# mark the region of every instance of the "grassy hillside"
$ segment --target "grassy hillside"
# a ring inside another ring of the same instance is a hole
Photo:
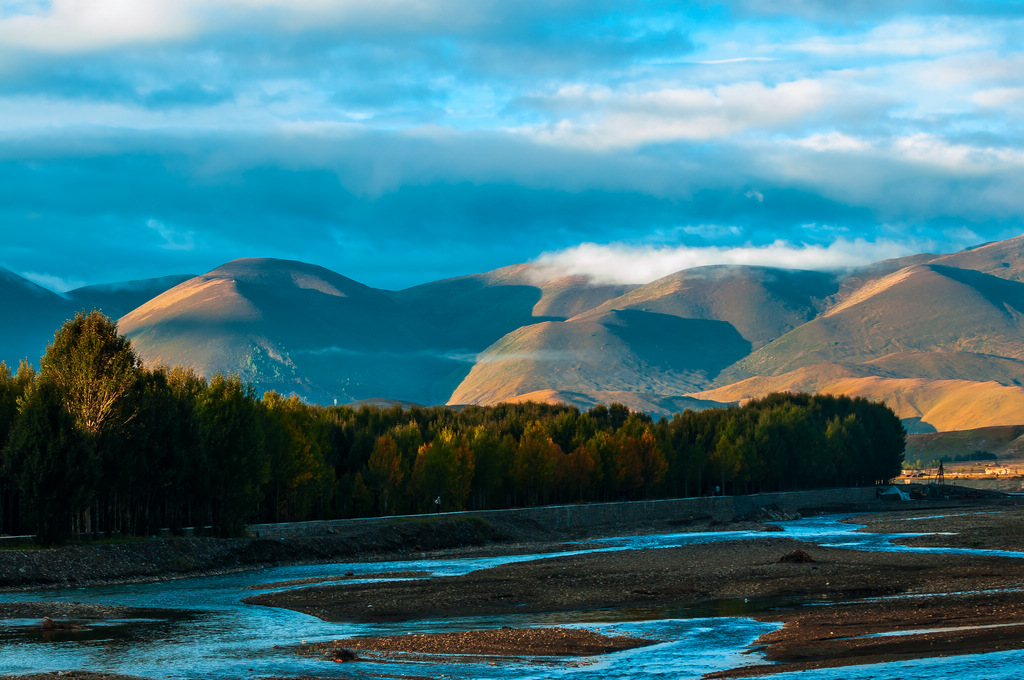
[[[936,265],[916,265],[869,283],[821,316],[782,336],[743,359],[720,376],[719,384],[757,375],[779,375],[798,368],[824,362],[852,364],[900,353],[957,351],[1019,359],[1024,358],[1024,344],[1021,339],[1024,328],[1024,284],[977,272]]]

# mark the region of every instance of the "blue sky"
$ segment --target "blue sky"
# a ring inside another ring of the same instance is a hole
[[[811,268],[851,265],[922,251],[944,252],[1024,232],[1024,4],[1017,2],[874,0],[740,0],[733,3],[570,0],[2,0],[0,18],[0,265],[60,291],[77,285],[205,271],[236,257],[271,256],[317,263],[372,286],[393,288],[535,260],[601,279],[641,282],[689,266],[719,262],[757,262]]]

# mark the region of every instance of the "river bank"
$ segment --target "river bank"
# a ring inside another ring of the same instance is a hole
[[[388,526],[356,527],[326,535],[282,538],[158,538],[34,549],[8,548],[0,550],[0,591],[30,588],[82,586],[148,582],[225,573],[274,565],[375,559],[412,551],[428,551],[543,538],[550,535],[527,522],[495,524],[466,518],[446,519],[442,517],[396,522]]]
[[[245,602],[297,610],[327,621],[374,623],[444,619],[448,617],[495,616],[624,609],[640,616],[668,615],[697,603],[718,603],[722,615],[743,615],[784,625],[762,637],[751,648],[773,663],[718,673],[715,677],[744,677],[785,671],[1024,648],[1024,558],[999,556],[867,551],[823,547],[767,532],[760,538],[660,549],[594,553],[515,563],[439,579],[362,584],[320,585],[251,597]],[[882,533],[940,529],[949,533],[928,537],[930,543],[955,547],[984,534],[987,549],[1019,550],[1018,528],[1024,521],[1024,509],[1014,506],[962,506],[944,509],[918,506],[855,518]],[[391,648],[372,639],[341,640],[336,643],[382,653]],[[436,654],[468,653],[447,642]]]
[[[1024,599],[1018,591],[1024,580],[1024,559],[994,556],[918,554],[827,548],[789,536],[772,522],[770,509],[746,521],[733,523],[700,521],[681,526],[612,526],[607,533],[640,535],[645,546],[662,539],[657,534],[684,533],[699,542],[701,531],[742,531],[742,539],[679,546],[678,536],[662,548],[566,555],[513,563],[441,578],[400,581],[423,573],[372,564],[317,568],[316,577],[248,577],[247,588],[307,587],[252,597],[245,602],[302,611],[327,621],[355,622],[373,627],[391,622],[442,621],[460,631],[459,619],[476,616],[507,618],[533,613],[557,624],[540,629],[463,630],[456,636],[391,635],[340,639],[323,649],[359,648],[359,656],[399,661],[414,641],[417,655],[452,661],[489,649],[513,663],[541,652],[569,657],[582,649],[562,624],[603,615],[650,620],[695,616],[750,617],[780,625],[750,648],[779,664],[738,671],[734,675],[952,654],[1024,648]],[[282,563],[319,562],[377,563],[391,559],[416,560],[416,569],[427,568],[431,560],[541,554],[590,549],[608,550],[612,544],[578,532],[554,532],[527,524],[498,527],[477,521],[436,518],[395,529],[393,533],[211,543],[237,556],[238,564],[218,568],[245,569],[247,559],[280,559]],[[986,548],[1016,548],[1024,509],[999,503],[877,505],[853,519],[875,532],[947,531],[928,540],[958,546],[984,538]],[[0,607],[0,618],[27,619],[48,616],[70,622],[171,616],[171,612],[77,609],[75,603],[11,603]],[[304,645],[278,650],[272,654],[317,652]],[[75,546],[54,551],[23,551],[36,555],[83,548]],[[417,630],[417,625],[397,624],[391,630]],[[590,649],[606,644],[598,638]],[[185,539],[205,543],[215,539]]]
[[[742,530],[763,525],[761,521],[795,516],[767,507],[733,522],[706,518],[669,521],[629,520],[608,522],[597,528],[579,528],[542,525],[530,517],[531,508],[521,513],[506,510],[500,518],[483,518],[462,513],[378,519],[372,522],[338,522],[323,534],[227,539],[199,537],[149,538],[45,548],[0,546],[0,591],[51,587],[55,588],[154,582],[282,565],[396,559],[412,554],[482,548],[496,554],[539,552],[555,542],[606,536],[671,531],[697,531],[713,527],[717,530]],[[881,507],[876,501],[856,507],[866,509]]]

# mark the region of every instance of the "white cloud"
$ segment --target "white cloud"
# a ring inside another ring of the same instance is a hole
[[[668,88],[645,91],[616,90],[603,86],[572,86],[561,88],[554,96],[536,98],[554,110],[578,110],[575,118],[568,116],[550,124],[521,128],[520,131],[543,143],[600,149],[630,148],[646,144],[682,140],[700,141],[731,136],[749,129],[773,129],[798,124],[821,110],[836,96],[824,82],[804,79],[769,86],[759,82],[743,82],[707,88]]]
[[[1004,108],[1008,106],[1024,103],[1024,88],[1020,87],[1008,87],[1004,88],[995,88],[978,91],[972,97],[972,101],[981,106],[993,108]]]
[[[792,140],[794,144],[818,152],[834,151],[845,152],[859,152],[869,150],[874,146],[873,142],[840,132],[834,131],[828,133],[814,134],[804,138]]]
[[[856,154],[866,158],[887,159],[900,164],[914,164],[935,169],[941,169],[960,176],[979,176],[1007,170],[1014,170],[1024,165],[1024,151],[1010,147],[988,146],[952,142],[938,135],[922,132],[886,138],[862,138],[839,132],[826,133],[790,140],[790,145],[823,154]],[[811,175],[804,179],[815,181]]]
[[[942,55],[988,47],[991,43],[991,37],[985,27],[968,22],[939,19],[934,21],[898,22],[879,26],[864,34],[849,34],[838,37],[823,36],[787,45],[784,48],[823,56],[860,57],[881,55],[913,58]]]
[[[561,350],[552,349],[526,352],[512,352],[504,353],[500,351],[482,353],[476,357],[476,363],[483,364],[510,361],[566,362],[577,362],[600,358],[593,353],[582,351],[577,349]]]
[[[0,20],[0,45],[8,48],[17,47],[62,53],[91,50],[126,44],[168,40],[186,35],[194,30],[194,22],[187,9],[192,3],[188,0],[179,3],[162,0],[54,0],[50,7],[26,6],[26,10],[37,10],[8,16]]]
[[[21,2],[11,11],[0,10],[0,47],[23,48],[56,53],[72,53],[106,49],[131,44],[152,44],[190,38],[219,31],[258,27],[266,31],[291,33],[327,27],[369,27],[400,32],[438,29],[461,30],[497,21],[494,15],[495,3],[468,0],[185,0],[54,0],[50,2]]]
[[[829,245],[796,245],[783,241],[757,246],[752,245],[731,247],[637,246],[618,244],[603,245],[588,243],[553,253],[546,253],[536,260],[535,265],[563,275],[585,276],[596,283],[643,284],[682,270],[706,265],[757,265],[796,269],[825,270],[859,266],[885,259],[908,255],[917,251],[910,246],[890,241],[875,241],[839,239]]]
[[[911,162],[947,169],[959,175],[974,174],[987,174],[993,171],[1018,167],[1024,164],[1024,152],[1016,149],[952,143],[934,135],[923,133],[893,139],[892,147],[893,155]]]

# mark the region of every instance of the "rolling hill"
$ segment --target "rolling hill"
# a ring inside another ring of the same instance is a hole
[[[864,285],[819,317],[780,337],[756,351],[723,374],[719,382],[730,382],[755,375],[778,375],[798,368],[823,362],[858,363],[895,354],[930,352],[962,352],[1015,359],[1024,359],[1024,344],[1021,339],[1024,328],[1024,283],[1010,281],[979,272],[932,264],[912,266]]]
[[[173,287],[120,319],[119,326],[149,364],[190,365],[206,376],[218,371],[236,373],[262,390],[273,389],[286,394],[294,392],[312,400],[333,403],[383,396],[417,402],[432,402],[431,384],[451,371],[459,362],[435,354],[410,330],[398,305],[384,293],[314,265],[271,259],[239,259]]]
[[[757,376],[723,387],[690,394],[693,398],[723,402],[742,402],[776,392],[790,391],[838,394],[885,402],[903,421],[908,432],[917,433],[971,429],[984,426],[1024,424],[1024,387],[1003,385],[993,381],[915,379],[911,378],[886,378],[864,374],[863,370],[850,369],[832,364],[807,367],[777,376]]]
[[[825,308],[825,300],[839,291],[839,283],[835,275],[821,272],[790,270],[752,266],[708,266],[681,271],[635,289],[579,315],[580,319],[592,319],[616,310],[633,310],[663,314],[680,318],[720,321],[728,324],[755,349],[817,316]]]
[[[527,325],[544,321],[560,321],[592,308],[633,288],[626,285],[590,285],[585,278],[549,275],[541,268],[526,264],[506,267],[490,272],[432,282],[390,294],[393,300],[403,308],[407,317],[430,347],[452,351],[479,352],[508,333]]]
[[[577,395],[570,402],[582,405],[599,401],[608,402],[608,393],[615,392],[618,400],[634,408],[684,394],[705,383],[723,367],[749,351],[749,344],[728,324],[718,321],[682,318],[670,315],[634,310],[615,310],[589,320],[550,321],[523,327],[507,335],[480,354],[468,376],[453,392],[449,404],[494,403],[515,399],[524,394],[549,390],[566,395]]]
[[[236,372],[261,390],[273,389],[323,403],[386,399],[420,403],[481,404],[526,400],[561,401],[584,407],[614,401],[657,415],[739,401],[781,390],[836,392],[886,401],[915,432],[1024,424],[1024,236],[945,255],[920,254],[845,271],[817,272],[748,266],[712,266],[684,270],[645,285],[604,285],[528,263],[397,291],[377,290],[315,265],[272,259],[235,260],[201,276],[87,287],[60,297],[8,272],[0,272],[0,296],[18,333],[5,334],[0,350],[17,355],[16,342],[41,349],[61,321],[78,306],[93,305],[113,312],[136,304],[119,322],[147,362],[191,365],[207,376],[217,371]]]

